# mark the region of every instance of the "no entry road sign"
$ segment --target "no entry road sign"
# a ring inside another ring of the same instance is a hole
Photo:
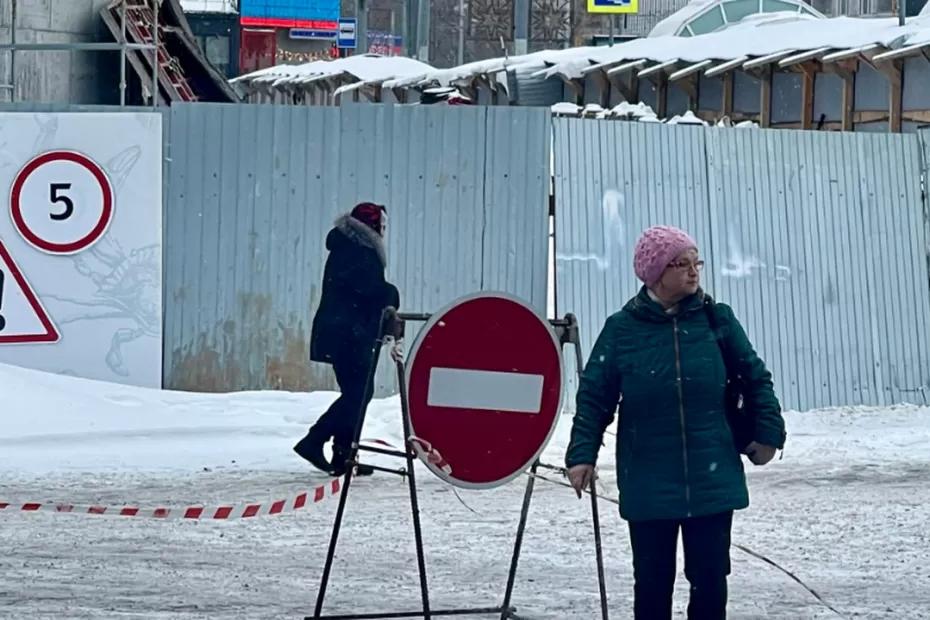
[[[468,488],[489,488],[505,484],[528,469],[546,445],[555,427],[562,400],[562,366],[560,345],[550,325],[525,303],[507,294],[485,292],[462,297],[430,317],[411,348],[406,369],[408,408],[413,435],[440,453],[452,473],[426,460],[427,466],[440,477],[457,486]]]

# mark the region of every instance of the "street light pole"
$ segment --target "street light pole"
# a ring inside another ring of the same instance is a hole
[[[368,13],[367,0],[356,0],[355,5],[357,24],[357,53],[365,55],[368,51]]]
[[[430,27],[430,5],[429,0],[418,0],[417,37],[417,57],[421,62],[428,63],[429,59]]]

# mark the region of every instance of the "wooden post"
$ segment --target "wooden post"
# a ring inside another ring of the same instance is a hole
[[[734,83],[735,77],[734,72],[728,71],[723,75],[722,116],[732,116],[733,112],[734,98]]]
[[[667,114],[667,107],[668,83],[667,76],[663,73],[657,77],[656,84],[656,96],[657,108],[656,113],[659,119],[664,119]]]
[[[894,60],[885,72],[889,80],[889,130],[899,134],[902,130],[903,96],[903,85],[902,72],[903,66],[901,60]]]
[[[821,66],[823,71],[827,73],[833,73],[843,80],[842,94],[840,115],[841,119],[840,125],[841,131],[854,131],[855,123],[854,113],[855,109],[855,75],[858,69],[859,63],[857,59],[847,59],[832,63],[826,63]]]
[[[598,102],[601,107],[607,109],[610,105],[610,81],[608,80],[606,70],[600,69],[594,72],[594,79],[597,85],[598,91]]]
[[[689,98],[689,109],[693,112],[697,112],[699,104],[699,86],[697,73],[681,79],[677,82],[678,87],[685,91]]]
[[[574,93],[575,95],[575,104],[580,106],[584,105],[585,96],[584,91],[584,83],[583,79],[566,79],[565,82]]]
[[[620,76],[606,76],[612,88],[616,90],[624,100],[631,103],[635,102],[632,89],[626,84]]]
[[[760,127],[765,128],[771,127],[772,109],[771,111],[772,97],[773,71],[771,65],[767,65],[762,72],[760,92]]]
[[[855,102],[855,75],[851,72],[845,72],[840,75],[843,80],[842,107],[842,131],[854,131],[853,117]]]
[[[812,63],[804,63],[801,68],[803,73],[802,74],[801,128],[806,130],[812,128],[814,108],[815,83],[816,75],[816,66]]]

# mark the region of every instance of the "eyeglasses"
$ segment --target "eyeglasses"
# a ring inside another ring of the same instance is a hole
[[[686,260],[681,260],[679,261],[670,263],[667,268],[683,271],[689,271],[692,269],[699,272],[703,270],[705,264],[705,260],[699,260],[694,262]]]

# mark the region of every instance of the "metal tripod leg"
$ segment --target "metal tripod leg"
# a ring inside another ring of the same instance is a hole
[[[536,478],[539,462],[537,459],[531,467],[524,496],[522,508],[512,558],[501,614],[501,620],[506,620],[512,617],[511,601],[514,587],[521,548]]]
[[[357,462],[358,447],[365,416],[367,405],[363,402],[357,419],[349,456],[341,492],[333,529],[322,576],[314,613],[314,618],[320,618],[340,532],[349,490],[351,485],[353,467],[352,463]],[[373,382],[382,345],[384,341],[383,328],[382,333],[372,347],[365,389],[369,389]],[[382,318],[382,326],[389,313],[385,309]]]
[[[608,620],[608,608],[605,576],[597,497],[596,480],[592,478],[590,488],[592,515],[595,543],[597,571],[599,586],[602,620]],[[569,313],[566,317],[567,327],[566,336],[563,342],[573,344],[575,349],[576,369],[577,378],[580,383],[584,364],[580,341],[579,329],[576,317]]]
[[[423,618],[427,620],[431,619],[427,577],[420,519],[415,473],[415,464],[413,455],[406,443],[411,434],[404,366],[403,361],[397,361],[396,363],[402,413],[402,423],[403,427],[407,466],[407,477],[410,496],[420,584],[423,613]]]
[[[592,515],[596,552],[597,572],[598,576],[601,610],[603,620],[608,620],[608,612],[606,586],[605,577],[602,546],[597,499],[597,494],[596,481],[593,477],[590,484],[590,491],[592,507]]]
[[[352,469],[350,466],[345,473],[336,516],[322,576],[313,618],[320,618],[324,602],[327,587],[332,567],[336,547],[345,510],[345,507],[352,477]]]

